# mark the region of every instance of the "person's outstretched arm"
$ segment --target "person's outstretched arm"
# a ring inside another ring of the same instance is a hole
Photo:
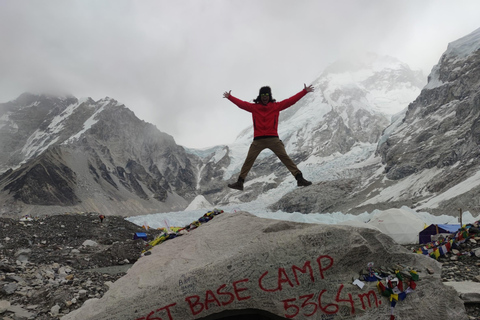
[[[280,111],[286,109],[296,103],[308,93],[314,91],[314,88],[311,84],[307,87],[305,83],[304,85],[304,89],[295,95],[278,103],[279,105],[279,109]]]
[[[224,92],[223,97],[226,98],[232,102],[240,108],[249,112],[252,112],[252,107],[253,109],[254,104],[241,100],[231,95],[231,90],[229,91]]]

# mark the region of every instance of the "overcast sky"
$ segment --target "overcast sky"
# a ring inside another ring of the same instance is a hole
[[[224,91],[232,90],[232,94],[244,100],[253,100],[261,86],[270,85],[277,100],[288,98],[316,79],[327,65],[344,56],[368,51],[393,56],[428,75],[450,43],[480,27],[480,0],[290,0],[158,0],[154,1],[98,0],[50,0],[38,1],[0,0],[0,103],[12,100],[24,92],[69,93],[79,98],[90,97],[96,100],[109,96],[123,103],[141,119],[156,125],[158,129],[173,136],[178,144],[188,147],[201,148],[233,142],[240,131],[251,124],[250,114],[241,110],[222,97]]]

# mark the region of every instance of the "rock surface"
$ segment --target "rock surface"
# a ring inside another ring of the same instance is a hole
[[[377,293],[376,282],[366,282],[363,290],[352,283],[371,262],[385,270],[400,268],[404,271],[411,268],[419,272],[420,278],[414,291],[395,306],[395,316],[407,319],[467,319],[465,308],[456,291],[443,285],[440,277],[441,265],[431,258],[411,253],[380,232],[365,228],[297,223],[258,218],[246,212],[231,214],[225,213],[192,232],[153,248],[151,255],[142,258],[128,271],[127,275],[118,280],[101,299],[89,299],[83,307],[65,316],[62,320],[115,319],[210,319],[243,315],[243,319],[264,314],[273,319],[297,318],[330,319],[384,319],[391,311],[389,300]]]

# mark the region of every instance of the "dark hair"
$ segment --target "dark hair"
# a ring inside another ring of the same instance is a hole
[[[271,88],[268,86],[264,86],[260,88],[259,93],[259,94],[256,99],[252,100],[256,103],[261,103],[261,94],[266,93],[270,94],[269,95],[269,102],[276,102],[276,100],[272,98]]]

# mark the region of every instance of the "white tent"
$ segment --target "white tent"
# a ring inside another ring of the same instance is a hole
[[[403,209],[387,209],[389,210],[382,211],[374,215],[368,223],[378,228],[380,231],[394,239],[399,244],[419,244],[419,232],[423,230],[425,226],[425,223],[411,212]]]

